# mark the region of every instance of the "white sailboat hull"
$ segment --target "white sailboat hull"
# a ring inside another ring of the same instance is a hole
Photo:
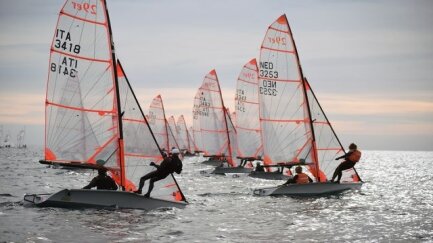
[[[153,198],[146,198],[143,196],[129,192],[105,190],[65,189],[53,194],[26,194],[24,197],[24,201],[35,205],[39,207],[51,207],[74,208],[99,208],[132,209],[152,210],[158,208],[174,207],[179,208],[184,208],[188,203],[177,201],[172,201]]]
[[[208,159],[210,160],[206,160],[201,163],[203,164],[213,166],[220,166],[223,162],[223,161],[215,159]]]
[[[294,184],[282,185],[274,187],[262,188],[258,188],[253,190],[253,194],[259,196],[277,196],[281,195],[292,196],[311,196],[330,195],[339,193],[348,190],[359,190],[363,184],[362,182],[354,183],[337,183],[327,182],[325,183],[320,183],[298,184]]]

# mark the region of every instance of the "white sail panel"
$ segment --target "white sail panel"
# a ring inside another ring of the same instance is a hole
[[[235,120],[237,135],[237,149],[239,157],[256,157],[262,155],[262,144],[259,114],[258,79],[258,69],[256,59],[252,59],[248,63],[244,65],[238,78],[237,83],[235,102],[236,113]]]
[[[301,159],[305,159],[307,163],[313,162],[311,132],[304,92],[302,84],[301,73],[296,51],[287,20],[284,14],[269,27],[262,44],[260,56],[259,73],[259,87],[260,117],[263,140],[264,160],[265,164],[273,164],[282,162],[297,161]]]

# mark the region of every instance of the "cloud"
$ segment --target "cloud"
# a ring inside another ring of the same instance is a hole
[[[13,93],[2,93],[0,96],[0,123],[13,124],[17,125],[19,124],[24,125],[28,124],[35,125],[39,125],[44,124],[44,102],[45,98],[44,95],[21,92],[17,92]]]

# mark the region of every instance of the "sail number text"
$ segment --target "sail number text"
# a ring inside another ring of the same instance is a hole
[[[259,84],[259,93],[263,95],[273,96],[277,96],[278,92],[277,87],[277,82],[272,80],[267,80],[263,79]],[[260,77],[263,78],[270,78],[270,79],[274,78],[278,78],[278,73],[277,71],[273,71],[274,67],[273,63],[271,62],[260,62]]]
[[[61,63],[59,64],[57,64],[53,62],[50,65],[50,70],[53,72],[74,78],[76,77],[76,73],[77,73],[76,69],[78,65],[78,61],[76,59],[67,57],[63,57]]]
[[[54,42],[54,47],[60,49],[64,49],[62,50],[72,52],[79,55],[81,46],[77,44],[73,44],[71,40],[71,34],[68,32],[57,28],[55,38],[56,38]]]
[[[245,92],[243,89],[237,89],[236,92],[236,99],[237,101],[236,106],[236,110],[241,112],[245,112],[245,108],[243,100],[244,101],[246,101],[246,97]]]

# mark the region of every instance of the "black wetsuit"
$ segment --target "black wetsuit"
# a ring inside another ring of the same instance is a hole
[[[140,178],[139,187],[137,191],[136,192],[140,194],[146,180],[150,179],[148,192],[144,195],[148,197],[149,197],[151,192],[152,191],[154,186],[154,182],[164,179],[169,175],[175,171],[176,167],[176,160],[179,160],[181,164],[180,159],[176,156],[171,156],[173,157],[168,157],[163,160],[160,165],[158,165],[154,164],[154,165],[157,169],[154,171],[150,172],[142,177]]]
[[[255,171],[258,172],[265,172],[264,167],[262,165],[258,165],[258,167],[257,165]]]
[[[117,190],[118,188],[118,187],[115,182],[110,176],[106,175],[99,175],[92,179],[92,181],[86,186],[82,188],[85,189],[90,189],[94,187],[95,187],[99,190]]]
[[[331,181],[335,181],[334,180],[338,175],[337,182],[340,182],[342,175],[342,171],[352,168],[355,166],[356,162],[351,161],[348,159],[353,152],[348,152],[348,153],[344,155],[337,158],[335,159],[337,160],[343,158],[345,158],[345,161],[344,161],[336,168]]]

